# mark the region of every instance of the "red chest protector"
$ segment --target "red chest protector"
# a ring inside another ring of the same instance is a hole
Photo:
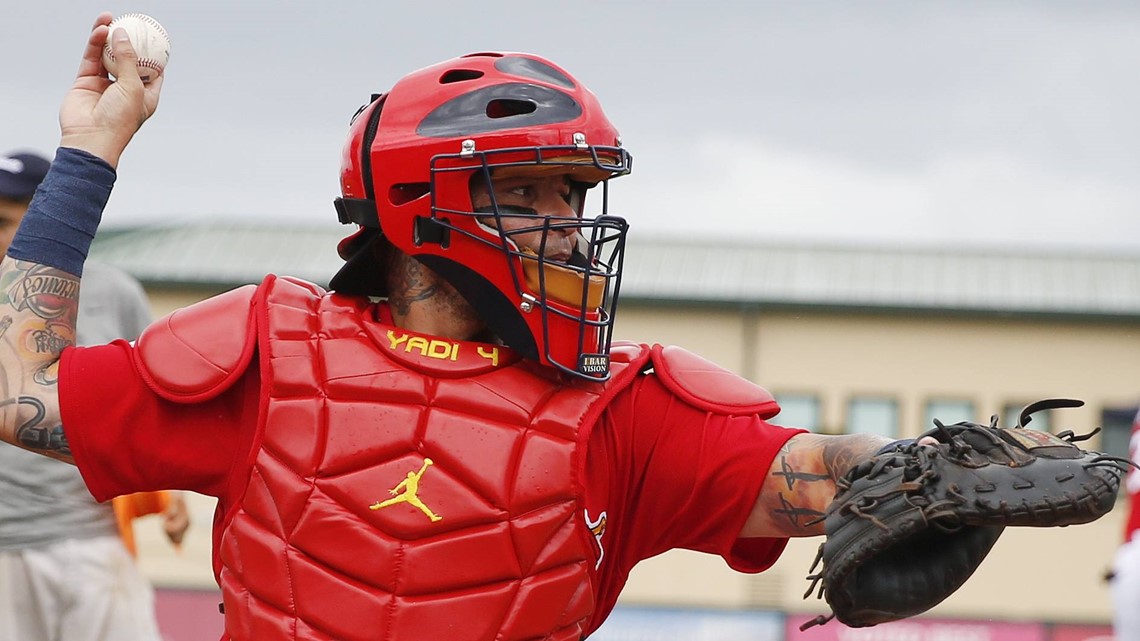
[[[772,416],[779,409],[766,391],[680,348],[619,345],[612,352],[614,374],[609,383],[567,382],[497,346],[417,335],[373,321],[372,308],[359,299],[330,295],[307,283],[270,277],[255,291],[251,285],[174,313],[145,331],[136,349],[140,373],[157,393],[176,402],[193,402],[213,397],[232,385],[259,352],[262,404],[255,448],[245,465],[235,464],[234,495],[221,497],[222,513],[215,527],[215,571],[223,591],[227,633],[232,640],[297,639],[486,640],[581,639],[596,603],[595,541],[582,516],[582,472],[588,433],[611,398],[632,381],[651,359],[656,374],[679,399],[708,411]]]
[[[441,640],[580,639],[594,607],[593,538],[581,516],[583,440],[608,397],[630,381],[648,357],[648,349],[619,350],[610,383],[565,383],[502,347],[416,335],[371,321],[371,308],[358,299],[329,295],[306,283],[271,277],[252,299],[262,374],[261,438],[241,497],[226,497],[231,506],[215,548],[229,636],[233,639],[437,639]],[[228,385],[233,364],[225,362],[208,385],[181,389],[163,380],[167,392],[185,401]],[[159,359],[147,357],[160,340],[153,333],[139,342],[150,375],[165,379]],[[249,358],[252,345],[231,352]]]

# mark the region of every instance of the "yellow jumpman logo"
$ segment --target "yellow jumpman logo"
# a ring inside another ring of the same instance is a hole
[[[418,472],[408,472],[406,478],[388,492],[394,497],[371,505],[370,510],[376,510],[399,503],[405,502],[423,511],[433,522],[443,519],[428,508],[417,495],[420,480],[426,469],[434,462],[429,458],[425,458],[423,465]]]

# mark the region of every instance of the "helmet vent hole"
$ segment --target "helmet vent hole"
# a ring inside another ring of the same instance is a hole
[[[389,190],[389,202],[396,207],[418,199],[427,194],[430,190],[430,183],[405,183],[401,184],[392,185]]]
[[[460,69],[452,69],[443,74],[439,80],[440,84],[447,84],[459,82],[463,82],[477,79],[484,76],[484,72],[476,70]]]
[[[533,102],[525,100],[507,99],[495,99],[487,103],[486,114],[489,118],[496,119],[528,114],[535,112],[538,106]]]

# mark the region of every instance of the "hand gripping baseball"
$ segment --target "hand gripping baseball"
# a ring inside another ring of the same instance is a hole
[[[965,422],[946,425],[935,419],[936,427],[917,441],[902,442],[857,465],[837,482],[837,493],[823,518],[827,537],[812,568],[807,598],[817,587],[838,620],[851,627],[864,627],[916,615],[934,607],[964,584],[991,549],[1006,526],[1060,526],[1090,522],[1111,511],[1121,480],[1132,461],[1081,449],[1073,443],[1090,438],[1065,431],[1055,435],[1024,428],[1034,411],[1084,405],[1080,400],[1050,399],[1026,406],[1016,428],[998,428],[995,416],[988,425]],[[821,616],[805,624],[804,628],[827,622],[832,616]]]
[[[60,110],[61,146],[81,149],[101,158],[116,168],[122,153],[135,133],[157,108],[163,80],[163,74],[144,86],[137,65],[138,58],[125,31],[117,28],[107,39],[112,15],[104,12],[96,19],[85,48],[75,82],[65,97]],[[109,42],[114,54],[111,71],[117,79],[113,83],[109,78],[103,60],[103,47]]]

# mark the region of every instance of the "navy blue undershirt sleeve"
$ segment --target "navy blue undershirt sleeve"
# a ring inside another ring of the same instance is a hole
[[[80,277],[84,263],[116,178],[116,172],[107,162],[85,151],[62,147],[57,152],[48,174],[39,186],[7,252],[11,258],[50,266]]]

